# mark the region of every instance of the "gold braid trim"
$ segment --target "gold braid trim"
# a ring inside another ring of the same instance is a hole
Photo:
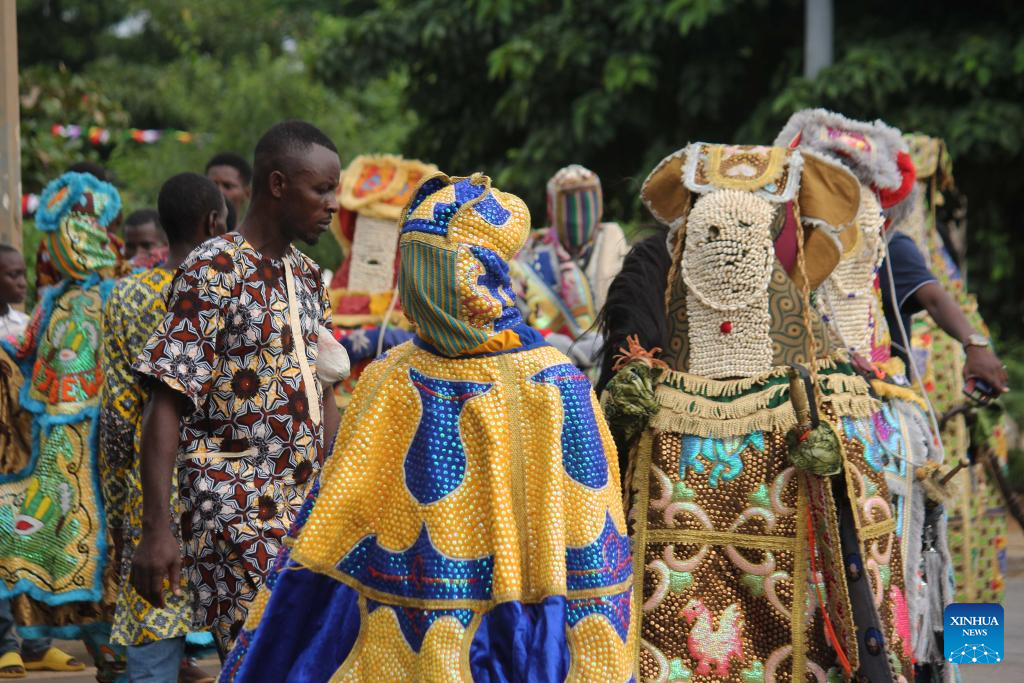
[[[671,388],[663,385],[658,387],[655,395],[662,408],[652,419],[650,425],[654,430],[691,434],[705,437],[722,438],[746,435],[754,431],[787,431],[797,425],[797,418],[791,402],[787,400],[771,408],[770,405],[788,397],[789,384],[779,384],[762,391],[727,402],[717,401]],[[819,379],[820,386],[828,387],[833,393],[821,397],[822,403],[830,404],[836,416],[867,417],[880,408],[878,401],[869,395],[868,386],[861,378],[854,376],[825,376]]]
[[[746,416],[724,418],[678,413],[663,410],[651,420],[650,428],[660,431],[693,435],[708,438],[725,438],[743,436],[756,431],[786,432],[796,426],[797,420],[792,405],[788,402],[775,408],[758,411]],[[836,413],[843,416],[866,418],[879,409],[878,401],[868,396],[833,396],[823,402],[832,405]]]

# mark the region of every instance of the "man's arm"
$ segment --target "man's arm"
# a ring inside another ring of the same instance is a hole
[[[171,482],[179,444],[179,428],[185,397],[162,383],[157,383],[143,414],[141,453],[141,481],[143,492],[143,519],[141,540],[135,552],[131,576],[132,583],[139,595],[155,606],[164,607],[163,583],[165,576],[175,596],[181,595],[180,579],[181,559],[178,542],[171,528],[170,510]]]
[[[917,303],[923,307],[940,327],[951,336],[965,344],[970,336],[976,332],[961,310],[956,301],[936,282],[930,282],[921,286],[913,295]],[[991,348],[973,345],[964,346],[966,355],[964,370],[964,379],[975,378],[985,381],[997,391],[1003,393],[1008,391],[1008,375],[1006,369]]]

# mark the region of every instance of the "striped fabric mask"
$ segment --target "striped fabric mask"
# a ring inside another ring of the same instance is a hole
[[[578,255],[590,242],[603,213],[603,202],[600,180],[596,174],[582,166],[574,164],[561,169],[547,183],[547,198],[549,219],[552,227],[556,230],[562,246],[574,256]]]

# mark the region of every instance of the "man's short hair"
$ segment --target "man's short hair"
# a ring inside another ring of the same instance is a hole
[[[124,221],[124,227],[135,227],[144,225],[148,223],[153,223],[158,229],[162,228],[159,214],[157,210],[148,208],[139,209],[131,213]]]
[[[85,173],[90,174],[99,180],[107,182],[112,182],[112,177],[108,170],[101,165],[90,161],[80,161],[68,167],[67,172]]]
[[[158,198],[159,220],[171,245],[191,239],[202,220],[212,211],[218,211],[222,208],[224,200],[220,191],[214,183],[204,176],[196,173],[187,172],[176,175],[167,180],[161,188]]]
[[[253,194],[266,190],[270,174],[275,170],[281,170],[293,158],[302,154],[316,144],[337,153],[337,148],[328,136],[315,126],[307,122],[299,120],[287,120],[279,123],[270,128],[260,139],[255,149]]]
[[[234,168],[238,173],[244,185],[248,186],[251,184],[253,173],[252,168],[246,159],[234,152],[222,152],[217,154],[208,161],[204,170],[205,172],[209,172],[210,168],[217,166],[226,166]]]

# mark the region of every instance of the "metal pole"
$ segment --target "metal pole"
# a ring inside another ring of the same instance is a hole
[[[804,76],[808,79],[814,79],[821,69],[832,64],[833,60],[833,31],[834,25],[832,0],[805,0],[805,53]]]
[[[15,247],[20,251],[22,247],[20,152],[20,126],[16,15],[16,2],[12,0],[0,0],[0,242]]]

